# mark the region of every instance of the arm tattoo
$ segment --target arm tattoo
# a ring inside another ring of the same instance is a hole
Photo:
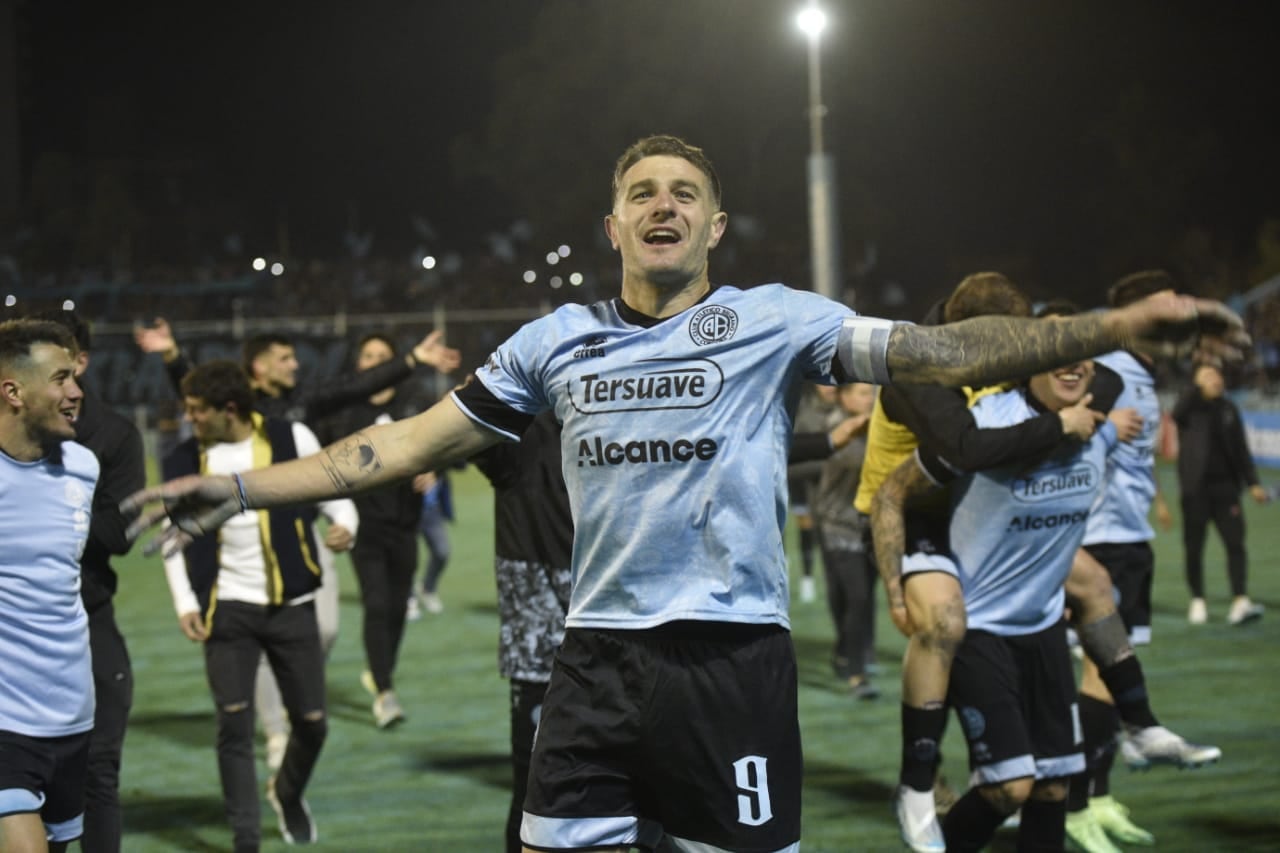
[[[382,470],[383,464],[372,443],[363,432],[358,432],[322,451],[322,467],[340,494],[345,495],[360,489],[368,479]]]
[[[981,386],[1028,376],[1116,349],[1124,343],[1103,322],[1100,314],[1092,313],[1065,317],[1037,319],[1002,316],[985,316],[941,326],[896,325],[890,335],[887,356],[890,373],[895,382],[905,382]]]
[[[905,505],[913,498],[926,494],[937,486],[925,475],[913,455],[894,470],[877,491],[873,500],[871,520],[872,536],[878,570],[894,604],[901,604],[901,570],[905,547]]]

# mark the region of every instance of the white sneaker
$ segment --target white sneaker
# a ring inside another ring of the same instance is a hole
[[[1238,626],[1261,618],[1265,610],[1264,606],[1253,602],[1247,597],[1236,598],[1231,606],[1228,616],[1229,625]]]
[[[444,608],[442,601],[436,593],[423,592],[422,597],[422,607],[425,612],[432,614],[438,614],[443,612]]]
[[[933,791],[920,792],[899,784],[895,798],[895,811],[899,825],[902,840],[908,848],[916,853],[945,853],[946,845],[941,828],[937,819]]]
[[[1163,726],[1154,726],[1129,730],[1121,740],[1121,753],[1124,761],[1132,770],[1143,770],[1157,764],[1169,764],[1184,768],[1194,768],[1219,761],[1222,752],[1217,746],[1193,744]]]
[[[800,588],[800,601],[803,603],[812,603],[816,598],[816,589],[814,580],[812,576],[802,576]]]
[[[376,726],[380,729],[387,729],[397,725],[405,720],[405,715],[399,702],[393,691],[389,690],[378,695],[372,706]]]
[[[1207,619],[1207,608],[1204,598],[1192,598],[1189,606],[1187,618],[1189,623],[1193,625],[1202,625],[1206,623]]]
[[[411,594],[407,601],[406,608],[406,619],[409,621],[419,621],[422,617],[422,611],[418,599]]]

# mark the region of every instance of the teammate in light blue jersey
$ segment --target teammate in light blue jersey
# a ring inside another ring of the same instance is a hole
[[[990,317],[933,329],[862,318],[836,302],[781,286],[712,288],[707,259],[727,228],[719,180],[704,152],[674,137],[656,135],[629,147],[615,169],[606,233],[622,260],[622,297],[590,306],[566,306],[520,331],[496,351],[472,383],[417,417],[363,431],[306,460],[248,472],[237,478],[193,477],[141,492],[129,501],[130,508],[169,498],[135,524],[137,532],[168,515],[174,523],[149,549],[179,547],[244,508],[309,501],[370,488],[469,457],[498,440],[516,438],[537,412],[552,409],[563,422],[563,463],[576,523],[570,620],[542,708],[521,835],[525,845],[541,850],[598,849],[795,850],[799,844],[801,756],[782,534],[791,419],[800,380],[974,384],[1043,370],[1143,338],[1208,333],[1205,343],[1229,357],[1242,340],[1238,319],[1216,303],[1166,296],[1120,312],[1048,321]]]
[[[1110,576],[1117,600],[1116,613],[1109,617],[1110,623],[1122,622],[1133,646],[1148,644],[1151,638],[1151,594],[1155,562],[1151,542],[1155,533],[1148,518],[1154,502],[1158,519],[1167,530],[1171,517],[1156,483],[1155,458],[1162,414],[1156,393],[1154,357],[1139,351],[1119,350],[1097,358],[1121,383],[1115,406],[1131,408],[1142,418],[1139,433],[1118,446],[1109,459],[1104,490],[1090,515],[1080,559],[1097,561]],[[1154,763],[1190,767],[1217,761],[1222,752],[1215,746],[1191,743],[1159,724],[1147,705],[1135,716],[1132,697],[1146,694],[1136,655],[1115,661],[1108,672],[1102,672],[1091,656],[1084,659],[1080,691],[1080,716],[1088,769],[1073,779],[1068,803],[1067,832],[1074,844],[1090,853],[1116,853],[1115,843],[1153,844],[1154,835],[1133,822],[1124,806],[1110,794],[1110,774],[1118,742],[1129,765],[1144,768]],[[1110,288],[1107,302],[1113,307],[1124,306],[1155,293],[1174,289],[1172,276],[1160,270],[1146,270],[1123,277]],[[1088,630],[1117,633],[1121,626],[1096,624]],[[1113,694],[1124,698],[1119,710]]]
[[[99,462],[90,450],[74,442],[74,423],[83,394],[74,379],[74,340],[62,325],[50,322],[16,320],[0,324],[0,543],[0,695],[0,847],[17,850],[63,849],[83,832],[84,782],[95,709],[87,617],[80,597],[80,559],[88,539],[92,501],[99,473]]]
[[[927,490],[926,471],[935,483],[954,479],[949,539],[932,559],[951,564],[962,588],[969,627],[952,663],[948,698],[960,718],[969,747],[974,787],[956,802],[942,823],[947,850],[976,850],[984,847],[1006,816],[1021,808],[1018,849],[1062,849],[1068,776],[1085,768],[1076,719],[1074,676],[1066,644],[1063,585],[1071,573],[1074,554],[1083,540],[1089,509],[1103,489],[1106,458],[1117,444],[1116,426],[1108,419],[1086,440],[1061,442],[1050,454],[956,477],[954,472],[925,445],[890,477],[875,504],[876,550],[883,567],[901,564],[905,537],[902,515],[903,497]],[[1027,385],[981,399],[971,412],[981,428],[1004,428],[1076,404],[1086,396],[1094,367],[1089,361],[1034,376]]]

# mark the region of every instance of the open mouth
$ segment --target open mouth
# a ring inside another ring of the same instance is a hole
[[[643,236],[643,241],[649,245],[673,245],[680,242],[680,236],[675,230],[667,228],[656,228],[646,232]]]

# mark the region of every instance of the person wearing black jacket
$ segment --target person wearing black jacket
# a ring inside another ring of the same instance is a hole
[[[351,551],[352,563],[360,585],[363,609],[362,636],[367,666],[361,681],[374,697],[372,711],[378,728],[388,728],[404,721],[404,712],[394,691],[393,675],[406,621],[406,606],[417,562],[417,530],[421,506],[420,478],[367,492],[354,497],[363,533]],[[317,427],[317,434],[324,445],[366,427],[409,417],[424,408],[392,386],[349,406],[323,420]],[[373,372],[387,364],[400,362],[392,339],[376,333],[365,336],[357,345],[356,368],[358,373]]]
[[[113,598],[119,581],[110,559],[126,554],[132,545],[125,534],[127,523],[118,506],[124,497],[146,484],[143,441],[137,427],[105,403],[83,379],[90,357],[91,333],[88,323],[72,311],[57,310],[42,313],[39,318],[58,322],[70,331],[77,342],[76,377],[84,393],[75,426],[76,440],[93,452],[102,468],[93,499],[89,536],[81,561],[81,595],[88,617],[96,702],[85,785],[86,808],[81,846],[86,853],[114,853],[121,849],[122,823],[119,795],[119,779],[123,745],[133,693],[133,674],[126,644],[115,620]]]
[[[1178,472],[1181,495],[1186,578],[1191,597],[1187,621],[1202,625],[1207,619],[1203,571],[1203,554],[1208,523],[1212,520],[1226,548],[1228,576],[1233,598],[1227,621],[1235,626],[1261,618],[1264,608],[1250,599],[1247,592],[1247,554],[1245,544],[1245,520],[1239,496],[1245,487],[1257,503],[1267,502],[1269,496],[1260,484],[1253,459],[1247,445],[1240,410],[1224,395],[1225,385],[1221,371],[1211,364],[1200,364],[1195,371],[1192,385],[1181,395],[1172,412],[1179,439]]]
[[[495,444],[470,460],[494,487],[495,569],[500,620],[499,671],[510,683],[512,791],[505,836],[506,853],[518,853],[522,849],[519,834],[534,738],[556,651],[564,636],[564,620],[569,606],[573,525],[567,489],[561,469],[560,425],[550,411],[538,414],[517,442]]]
[[[245,341],[242,354],[243,365],[250,378],[257,400],[256,409],[266,415],[300,422],[313,426],[322,418],[367,399],[370,395],[395,385],[410,376],[418,365],[428,365],[445,374],[456,368],[461,360],[458,351],[444,345],[442,332],[434,330],[416,344],[410,352],[369,369],[328,378],[317,387],[302,389],[296,387],[297,360],[293,342],[280,334],[260,334]],[[178,345],[166,320],[158,318],[153,326],[135,328],[135,343],[145,352],[162,354],[172,386],[177,390],[182,378],[191,368],[191,363]]]

